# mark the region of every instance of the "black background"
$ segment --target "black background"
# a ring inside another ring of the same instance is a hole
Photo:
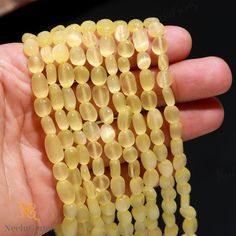
[[[134,1],[136,0],[125,0],[116,1],[112,0],[102,1],[88,0],[90,1],[83,1],[84,7],[78,4],[79,0],[54,1],[50,0],[38,0],[40,1],[22,8],[4,17],[0,18],[0,43],[14,42],[21,40],[21,35],[25,32],[37,33],[43,30],[49,29],[58,24],[80,23],[85,20],[90,19],[97,21],[102,18],[109,18],[113,20],[121,19],[128,20],[135,18],[144,19],[151,16],[156,16],[165,24],[178,25],[184,27],[191,33],[193,40],[193,48],[189,58],[203,57],[212,55],[222,57],[230,66],[234,74],[236,67],[235,61],[236,57],[234,15],[234,10],[233,1],[220,1],[180,0],[166,0],[162,1],[152,0]],[[225,109],[225,119],[223,124],[219,130],[200,138],[190,141],[185,144],[185,151],[188,156],[188,166],[192,173],[191,183],[192,187],[192,201],[198,212],[199,226],[198,235],[203,236],[236,236],[236,194],[234,190],[236,187],[236,158],[235,154],[236,140],[236,128],[235,95],[236,89],[234,85],[229,92],[219,97]]]

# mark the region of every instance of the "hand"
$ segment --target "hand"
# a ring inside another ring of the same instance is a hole
[[[33,97],[30,84],[30,76],[26,67],[27,62],[22,50],[22,44],[13,43],[0,46],[0,196],[0,235],[13,235],[16,229],[11,227],[31,225],[31,230],[36,229],[39,225],[38,231],[28,235],[41,235],[57,225],[62,219],[62,206],[55,190],[55,181],[52,175],[52,166],[45,155],[44,146],[44,135],[40,126],[40,121],[33,110]],[[191,47],[191,37],[187,31],[179,27],[170,26],[166,28],[166,36],[169,46],[168,54],[171,64],[170,68],[174,78],[172,87],[181,112],[181,119],[183,126],[183,139],[186,140],[192,139],[208,133],[218,128],[221,124],[223,120],[224,114],[222,106],[218,100],[214,96],[221,94],[227,91],[231,84],[232,75],[228,66],[221,58],[211,57],[184,60],[189,54]],[[28,204],[28,210],[31,215],[23,214],[22,204]],[[20,227],[15,235],[26,235],[26,231]],[[35,216],[39,220],[34,219]]]

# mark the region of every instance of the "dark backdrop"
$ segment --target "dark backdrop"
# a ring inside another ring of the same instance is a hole
[[[84,6],[78,5],[79,0],[54,1],[50,0],[40,0],[34,4],[29,5],[0,19],[0,43],[20,41],[21,35],[25,32],[31,32],[36,33],[61,23],[65,25],[76,22],[80,23],[87,19],[98,20],[102,18],[119,19],[123,19],[128,20],[134,18],[138,18],[143,19],[150,16],[157,16],[165,24],[170,24],[182,26],[189,30],[193,38],[193,48],[189,58],[202,57],[212,55],[219,56],[226,60],[234,71],[236,67],[235,60],[236,48],[234,44],[235,42],[234,12],[233,1],[220,1],[180,0],[167,0],[163,1],[153,0],[146,0],[140,1],[136,0],[107,0],[101,1],[91,0],[83,2]],[[235,95],[236,89],[234,85],[227,94],[219,96],[225,108],[225,119],[223,125],[219,130],[200,138],[186,143],[185,148],[188,158],[188,165],[192,173],[191,183],[192,185],[192,201],[198,212],[199,226],[198,235],[203,236],[236,236],[236,196],[235,192],[236,168],[235,146],[236,142],[236,128]]]

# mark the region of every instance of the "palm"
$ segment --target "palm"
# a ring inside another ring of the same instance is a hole
[[[0,46],[0,192],[1,196],[0,203],[0,209],[1,235],[10,235],[6,230],[6,225],[16,226],[20,224],[25,225],[32,225],[37,224],[43,226],[46,231],[53,227],[60,222],[61,216],[61,206],[55,191],[55,183],[51,171],[51,165],[45,155],[43,144],[44,135],[41,129],[39,120],[33,110],[33,98],[30,86],[30,80],[26,65],[26,59],[23,54],[21,44],[9,44]],[[172,63],[171,69],[177,81],[173,85],[174,92],[178,102],[189,102],[180,104],[181,114],[181,118],[183,125],[183,136],[185,140],[197,137],[218,128],[222,121],[223,117],[223,112],[219,103],[211,97],[224,92],[230,87],[231,81],[231,74],[229,68],[221,59],[213,58],[206,58],[177,62],[183,60],[189,52],[191,47],[191,41],[187,33],[182,28],[169,27],[167,30],[167,39],[171,41],[170,46],[173,45],[172,49],[170,48],[169,56]],[[33,203],[36,208],[38,220],[37,222],[29,217],[22,217],[18,203]],[[24,232],[17,232],[17,235],[25,235]],[[41,230],[36,235],[40,235],[45,232]],[[208,70],[203,68],[209,65]],[[195,125],[201,122],[201,126]],[[207,79],[209,77],[215,80]],[[198,101],[203,98],[207,99]]]

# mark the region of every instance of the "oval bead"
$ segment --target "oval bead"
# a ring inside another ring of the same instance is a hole
[[[141,87],[142,85],[143,90],[149,91],[153,89],[155,84],[155,81],[154,76],[151,70],[147,69],[148,70],[142,70],[139,75],[140,81]]]
[[[79,158],[79,162],[82,166],[81,167],[88,164],[90,159],[88,150],[86,146],[82,145],[77,145],[77,150]],[[85,175],[86,173],[87,169],[86,171],[85,167],[83,167],[84,169]],[[84,170],[81,170],[81,176],[83,171]]]
[[[151,169],[155,169],[157,165],[157,160],[155,155],[153,151],[149,150],[146,152],[141,153],[141,160],[143,167],[147,170]]]
[[[168,155],[168,150],[165,144],[160,144],[162,145],[155,145],[153,149],[154,153],[155,153],[158,161],[162,161],[166,159]]]
[[[103,159],[99,157],[99,158],[94,159],[92,162],[92,166],[93,174],[99,176],[104,174],[105,168]]]
[[[158,67],[161,71],[163,70],[167,70],[169,67],[169,60],[167,55],[165,54],[161,54],[160,56],[159,54],[158,61]]]
[[[91,142],[88,142],[87,149],[90,156],[91,157],[95,159],[96,158],[100,157],[102,153],[103,150],[101,144],[95,141]]]
[[[99,116],[101,120],[104,124],[110,124],[112,123],[114,119],[114,115],[113,111],[110,107],[106,106],[99,109]]]
[[[66,38],[66,42],[69,46],[73,48],[73,47],[77,47],[81,45],[80,44],[82,43],[82,36],[80,32],[72,31],[71,32],[67,32]]]
[[[44,31],[40,32],[37,36],[37,39],[40,47],[44,47],[52,44],[52,36],[50,32],[46,31]]]
[[[143,91],[141,95],[141,101],[142,105],[145,110],[149,110],[154,109],[157,105],[157,97],[155,92],[151,90],[152,91]]]
[[[49,97],[51,101],[52,108],[55,110],[61,110],[64,106],[64,101],[62,91],[59,85],[57,84],[53,84],[49,86]]]
[[[151,170],[146,170],[143,176],[143,181],[145,185],[149,187],[153,187],[157,186],[157,185],[159,181],[159,175],[156,169],[149,169]]]
[[[106,57],[114,53],[114,52],[116,48],[116,46],[114,40],[112,36],[102,36],[100,39],[99,43],[100,51],[102,56]]]
[[[140,162],[138,160],[134,160],[134,161],[129,163],[128,166],[128,174],[131,178],[140,176]]]
[[[89,64],[95,67],[97,67],[101,65],[103,61],[103,58],[98,48],[96,47],[90,47],[92,48],[88,48],[86,52],[86,57]]]
[[[49,115],[51,111],[51,104],[49,99],[47,98],[37,98],[36,100],[35,98],[34,105],[34,109],[36,113],[39,117],[44,117]]]
[[[136,133],[136,134],[140,135],[146,132],[146,125],[144,117],[141,113],[135,113],[134,115],[133,113],[132,122],[133,126]]]
[[[90,86],[86,83],[82,84],[79,84],[76,88],[76,96],[78,100],[80,103],[84,103],[89,102],[89,101],[91,98],[91,91]]]
[[[137,55],[137,65],[139,69],[144,70],[145,70],[149,68],[151,64],[151,59],[150,55],[146,52],[139,52]]]
[[[89,121],[85,121],[87,122],[83,123],[83,131],[86,136],[86,138],[90,141],[95,141],[99,139],[100,138],[100,134],[101,132],[99,127],[97,123]]]
[[[102,191],[101,191],[97,193],[97,197],[99,204],[103,206],[104,205],[105,205],[109,202],[111,201],[111,195],[109,191],[105,190],[104,190]]]
[[[121,110],[118,114],[117,121],[117,125],[120,130],[124,130],[128,129],[131,123],[132,119],[132,114],[131,110],[129,106],[126,106],[125,108]]]
[[[47,81],[49,85],[56,83],[57,79],[57,73],[56,66],[53,64],[47,64],[46,67],[46,73]]]
[[[75,198],[75,193],[74,189],[72,185],[69,181],[65,180],[61,181],[58,181],[56,188],[58,195],[61,201],[65,204],[72,204],[74,202]]]
[[[58,162],[54,164],[53,167],[53,176],[58,180],[64,180],[68,177],[69,173],[69,170],[67,166],[64,162]]]
[[[87,141],[86,138],[86,137],[83,131],[75,131],[73,132],[74,138],[74,142],[77,144],[81,144],[85,145]]]
[[[112,101],[114,105],[116,110],[118,111],[116,112],[119,112],[125,108],[126,106],[126,100],[124,94],[120,92],[115,92],[117,93],[114,93],[112,97]]]
[[[126,162],[131,163],[135,161],[136,159],[137,161],[138,156],[138,152],[136,148],[132,146],[130,146],[125,148],[124,147],[123,153],[123,157]]]
[[[123,73],[128,72],[130,69],[130,65],[131,67],[129,59],[124,57],[119,57],[117,63],[119,71]]]
[[[38,98],[42,98],[47,97],[49,91],[48,84],[47,80],[43,73],[38,73],[33,75],[31,82],[33,94]]]
[[[116,133],[115,135],[115,131],[114,128],[110,125],[105,124],[101,126],[101,139],[102,139],[104,143],[108,143],[114,141]]]
[[[74,141],[72,132],[69,130],[61,130],[58,134],[58,136],[63,147],[64,148],[68,148],[72,146]]]
[[[118,176],[111,179],[110,187],[113,194],[113,195],[117,197],[123,195],[125,191],[125,182],[123,177],[122,176]]]
[[[137,113],[141,112],[142,108],[142,105],[140,100],[138,96],[136,95],[131,95],[127,96],[127,104],[130,108],[133,113]]]
[[[129,58],[133,55],[135,50],[134,51],[134,47],[132,43],[128,40],[124,41],[118,43],[117,51],[120,56],[123,57]]]
[[[23,47],[24,47],[23,49],[25,54],[29,57],[38,55],[39,51],[39,46],[37,41],[33,38],[29,38],[25,40]]]
[[[161,174],[162,175],[167,177],[172,175],[173,173],[173,169],[174,171],[172,163],[168,160],[167,159],[162,161],[158,164],[158,168]]]
[[[41,125],[46,135],[47,134],[55,134],[56,132],[56,128],[54,124],[54,122],[50,116],[46,116],[42,118],[41,121]]]
[[[163,71],[159,71],[156,78],[157,84],[160,86],[158,87],[165,88],[169,88],[172,83],[173,79],[173,78],[169,70],[161,70]]]
[[[84,181],[87,181],[91,179],[90,171],[87,165],[88,164],[82,164],[80,168],[81,176]],[[87,156],[88,155],[84,156],[87,157]]]
[[[78,206],[74,203],[66,205],[63,205],[63,215],[68,218],[75,218],[77,214],[78,210]]]
[[[69,125],[66,114],[64,110],[57,110],[55,113],[55,119],[57,124],[59,128],[59,129],[63,130],[67,130],[69,127]]]
[[[107,78],[107,74],[105,68],[102,66],[96,66],[98,67],[94,67],[91,71],[91,79],[94,85],[98,85],[96,86],[102,85],[106,82]]]
[[[164,34],[164,27],[162,23],[161,25],[161,23],[157,21],[155,21],[151,22],[148,26],[148,32],[149,36],[153,37],[154,38],[155,38]]]
[[[55,62],[54,61],[54,59],[52,53],[52,48],[49,46],[47,46],[40,49],[40,54],[42,58],[42,60],[45,61],[43,62],[47,64]]]
[[[88,31],[89,32],[95,32],[96,30],[96,24],[95,22],[90,20],[88,20],[84,21],[81,25],[81,30],[83,33]]]
[[[73,90],[70,86],[69,88],[62,88],[62,90],[64,102],[65,109],[69,111],[70,110],[74,110],[76,107],[76,98]]]
[[[69,55],[71,63],[76,66],[80,66],[84,65],[86,61],[86,57],[84,52],[82,48],[80,47],[74,47],[70,49]]]
[[[88,70],[85,66],[77,66],[74,68],[75,76],[75,80],[80,84],[82,84],[86,83],[89,79],[90,74]]]
[[[135,138],[133,133],[132,131],[128,129],[123,129],[125,130],[120,131],[118,136],[118,140],[122,147],[128,147],[132,146],[135,142]]]
[[[116,75],[109,75],[107,79],[107,85],[110,92],[113,93],[119,92],[121,87],[120,84],[119,77]]]
[[[115,142],[107,143],[105,144],[104,149],[105,154],[108,158],[108,159],[112,160],[116,160],[120,158],[122,154],[122,148],[120,144],[118,142],[114,141]]]
[[[82,41],[84,45],[88,48],[90,48],[95,47],[97,43],[97,39],[95,34],[92,32],[87,32],[89,31],[85,32],[84,32],[82,36]]]
[[[133,73],[132,72],[128,72],[126,73],[122,73],[120,76],[120,81],[122,90],[125,95],[131,95],[136,93],[137,91],[137,86],[135,77]]]
[[[173,92],[171,88],[167,87],[166,87],[162,89],[162,94],[165,102],[167,106],[171,106],[175,105],[175,100]]]
[[[147,116],[147,123],[148,127],[152,130],[155,130],[161,128],[163,124],[163,120],[161,112],[156,108],[155,109],[149,110]]]
[[[39,73],[43,71],[44,69],[44,63],[41,57],[37,55],[33,56],[31,56],[28,60],[28,68],[30,72],[35,73]]]
[[[135,49],[137,50],[135,51],[142,52],[146,51],[149,47],[149,41],[146,31],[142,30],[144,29],[138,29],[140,30],[135,30],[133,33],[132,37]]]
[[[144,152],[148,151],[149,147],[150,149],[151,142],[149,137],[145,132],[144,134],[138,135],[137,134],[136,141],[136,145],[138,149],[142,152]]]
[[[103,36],[107,36],[111,35],[114,31],[115,30],[115,26],[114,22],[110,21],[112,20],[106,19],[101,19],[103,20],[99,20],[96,25],[97,27],[97,31],[99,35]]]
[[[67,114],[67,118],[69,125],[72,130],[77,131],[82,129],[82,122],[80,114],[75,110],[70,110]]]
[[[119,160],[110,160],[109,164],[110,170],[110,174],[112,178],[115,177],[120,176],[121,172],[121,165]]]
[[[91,103],[87,102],[88,103],[84,103],[80,104],[79,110],[82,118],[84,120],[91,121],[93,122],[97,120],[97,116],[98,116],[97,112],[95,108]]]
[[[59,65],[58,70],[58,78],[60,83],[62,87],[66,88],[71,87],[72,83],[73,84],[75,76],[73,68],[71,65],[72,64],[67,63],[63,63]]]
[[[67,61],[69,58],[69,51],[66,45],[64,44],[58,44],[54,46],[52,50],[52,54],[54,59],[57,63],[63,63],[67,62]]]
[[[79,159],[79,154],[76,148],[74,147],[70,147],[65,150],[65,162],[70,169],[74,169],[77,168],[78,165],[80,160]]]
[[[115,38],[118,42],[125,41],[127,40],[130,34],[129,30],[127,25],[120,25],[122,24],[118,25],[117,26],[115,30],[115,33],[114,34]]]
[[[96,176],[93,178],[93,182],[96,189],[97,190],[100,192],[101,191],[103,191],[109,188],[109,187],[110,182],[109,179],[106,175],[102,174],[103,175]]]
[[[158,145],[159,145],[163,144],[165,140],[165,136],[162,130],[160,129],[154,129],[156,130],[152,130],[150,134],[150,138],[153,144]]]
[[[137,19],[133,19],[128,22],[128,27],[131,32],[133,32],[137,30],[143,29],[143,22],[141,20]]]
[[[92,91],[93,99],[95,103],[98,107],[104,107],[108,105],[109,101],[109,92],[106,86],[104,85],[100,86],[94,86]]]
[[[115,56],[114,55],[110,55],[106,57],[105,60],[105,64],[107,72],[111,75],[116,75],[116,74],[118,70],[118,68]]]
[[[179,109],[175,106],[166,106],[164,110],[164,114],[165,118],[168,122],[169,123],[175,123],[179,121],[179,118],[180,114]]]
[[[138,176],[139,177],[133,177],[130,182],[130,189],[133,195],[134,194],[138,194],[142,193],[143,189],[143,180],[142,178]]]
[[[152,50],[156,55],[160,55],[166,53],[167,49],[167,42],[165,38],[161,36],[159,36],[155,38],[152,43]]]

